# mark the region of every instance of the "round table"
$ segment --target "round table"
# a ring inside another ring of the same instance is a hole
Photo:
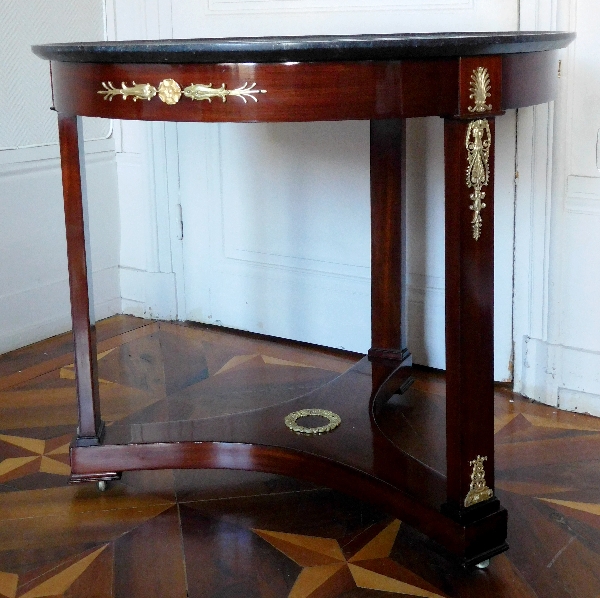
[[[57,112],[61,151],[79,413],[78,432],[71,449],[72,482],[117,479],[124,470],[171,468],[225,468],[274,472],[319,483],[374,503],[430,536],[468,567],[506,550],[507,514],[494,495],[493,345],[494,118],[506,110],[552,101],[558,85],[558,50],[573,41],[575,34],[560,32],[501,32],[205,39],[57,44],[33,47],[35,54],[51,61],[54,108]],[[370,119],[371,232],[372,256],[372,345],[367,355],[346,373],[314,392],[274,407],[205,420],[104,426],[100,415],[94,318],[90,307],[87,208],[82,190],[81,116],[145,120],[210,122],[274,122]],[[406,343],[405,219],[405,119],[435,115],[444,117],[445,177],[446,343],[446,473],[436,471],[396,446],[385,432],[380,413],[391,395],[405,392],[411,384],[411,356]],[[325,416],[322,435],[302,424],[303,409],[320,409]]]

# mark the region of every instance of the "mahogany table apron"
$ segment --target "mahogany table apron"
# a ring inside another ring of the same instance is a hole
[[[558,61],[556,51],[572,41],[574,33],[502,33],[476,34],[413,34],[317,37],[179,40],[46,45],[33,47],[36,54],[51,61],[54,108],[58,112],[80,426],[71,449],[72,481],[111,480],[126,470],[170,468],[230,468],[280,473],[327,485],[380,506],[424,532],[467,565],[476,564],[506,549],[507,514],[494,496],[493,385],[494,118],[508,109],[550,101],[556,92]],[[94,317],[89,292],[89,255],[83,170],[80,116],[148,120],[214,122],[265,122],[370,119],[372,286],[372,344],[368,355],[347,372],[315,392],[273,407],[206,420],[104,426],[100,414]],[[377,419],[382,406],[393,394],[404,392],[411,382],[411,358],[406,342],[405,259],[405,118],[434,115],[444,117],[446,242],[446,471],[443,475],[400,450],[385,434]],[[313,408],[328,410],[341,418],[341,425],[322,435],[294,433],[283,421],[292,412]]]

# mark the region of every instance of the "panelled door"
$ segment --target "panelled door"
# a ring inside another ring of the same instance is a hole
[[[177,124],[180,191],[183,219],[184,301],[179,314],[188,319],[362,352],[370,347],[369,122],[319,122],[271,124]],[[518,28],[518,0],[440,0],[436,2],[357,0],[349,4],[340,0],[212,0],[202,3],[188,1],[173,3],[173,37],[371,33],[414,31],[512,30]],[[408,125],[408,281],[409,347],[416,363],[443,368],[445,364],[444,335],[444,281],[443,122],[440,118],[412,119]],[[496,212],[495,376],[499,380],[509,379],[512,344],[512,273],[515,141],[515,114],[509,112],[497,121]]]

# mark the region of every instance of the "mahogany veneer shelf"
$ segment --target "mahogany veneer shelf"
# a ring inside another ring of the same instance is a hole
[[[548,32],[476,34],[423,34],[147,41],[48,45],[33,47],[36,54],[51,61],[54,106],[58,113],[62,165],[79,411],[79,431],[71,449],[72,481],[114,480],[125,470],[172,468],[230,468],[280,473],[327,485],[379,505],[429,535],[467,565],[476,564],[506,549],[507,513],[494,496],[493,395],[493,260],[494,118],[507,109],[547,102],[555,96],[558,66],[557,50],[571,43],[575,34]],[[215,122],[262,122],[367,119],[371,121],[372,345],[369,355],[337,379],[314,392],[276,406],[216,418],[129,425],[116,424],[105,430],[100,415],[94,318],[90,304],[85,195],[82,189],[81,116],[149,120]],[[405,118],[436,115],[445,118],[447,419],[446,426],[446,476],[399,449],[385,434],[378,415],[388,398],[410,386],[412,360],[406,344],[405,301]],[[342,426],[321,436],[296,435],[284,425],[284,417],[294,410],[319,407],[339,414]]]

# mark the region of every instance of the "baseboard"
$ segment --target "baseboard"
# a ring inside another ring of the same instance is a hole
[[[522,380],[516,382],[515,389],[527,397],[561,409],[600,416],[600,353],[579,348],[553,344],[537,339],[524,337],[524,359]]]
[[[0,296],[0,354],[10,351],[71,330],[71,322],[68,280],[64,279],[45,285],[29,289],[9,295]],[[99,320],[120,313],[121,305],[117,267],[94,272],[95,310],[95,319]]]
[[[121,308],[122,313],[147,318],[153,318],[165,320],[174,320],[178,317],[175,273],[151,272],[129,268],[120,267],[119,272],[122,301]]]
[[[443,286],[408,286],[408,347],[413,357],[414,363],[445,370],[445,345],[444,341],[445,319],[445,292]]]

